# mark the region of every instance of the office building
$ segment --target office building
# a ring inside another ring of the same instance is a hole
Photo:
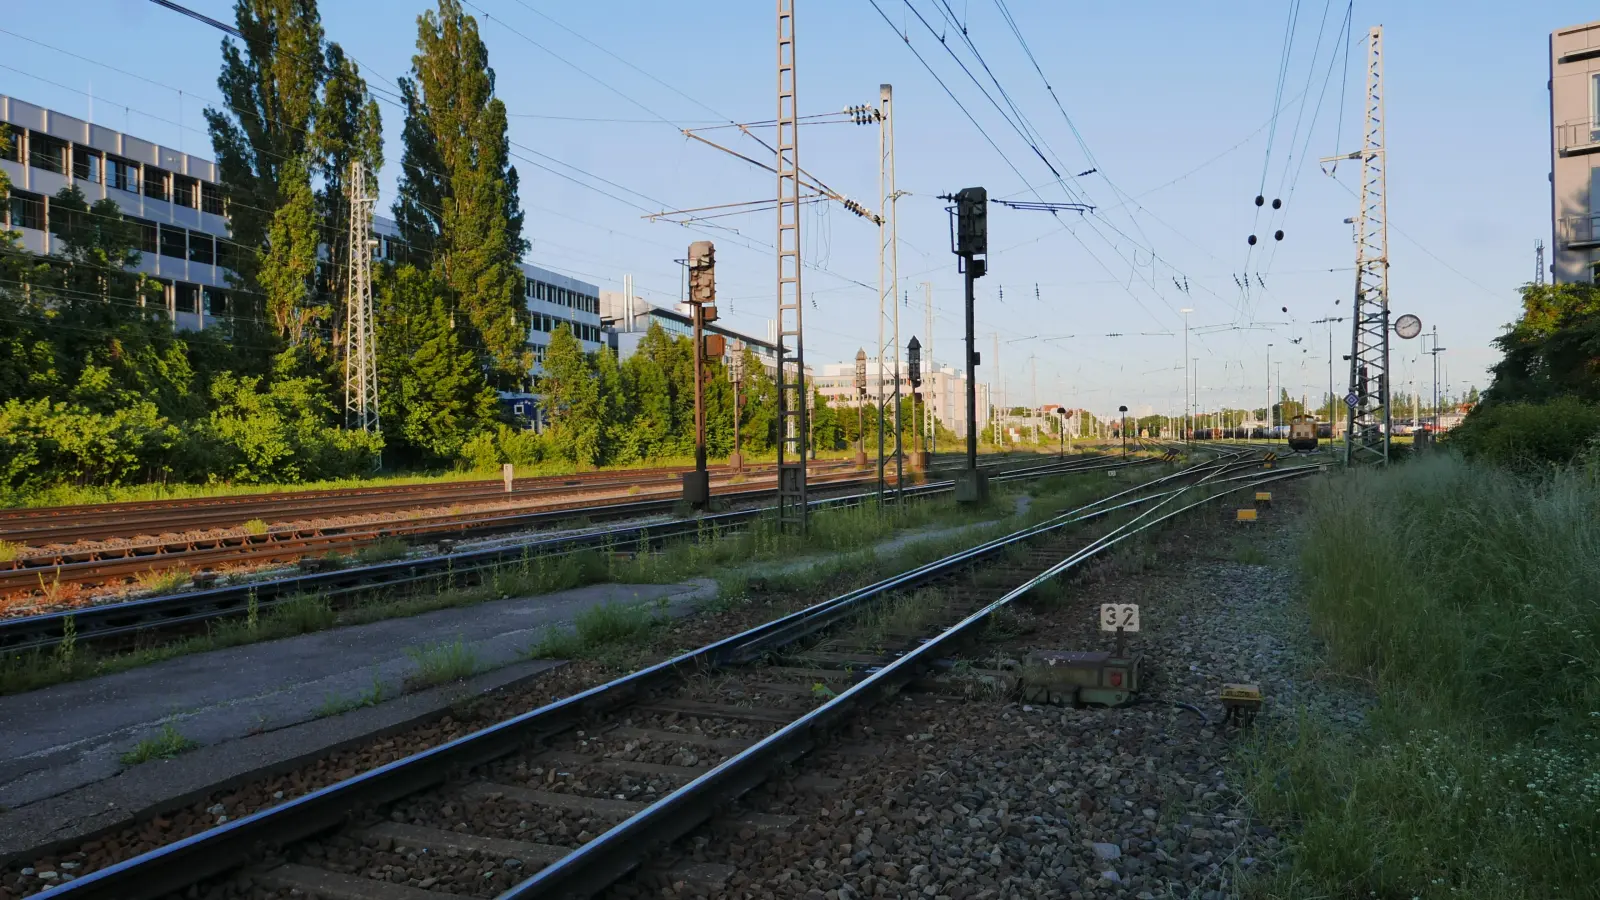
[[[162,287],[166,309],[177,329],[193,330],[227,323],[235,290],[230,284],[231,260],[241,250],[231,242],[225,202],[216,163],[0,94],[0,121],[9,126],[12,148],[0,161],[13,186],[4,210],[3,225],[20,233],[24,250],[43,255],[57,251],[59,241],[50,232],[51,198],[70,183],[78,186],[90,204],[110,197],[139,230],[141,259],[135,270],[154,278]],[[588,352],[603,346],[598,287],[522,262],[527,307],[533,320],[528,339],[535,361],[532,374],[537,375],[551,332],[566,323]],[[374,232],[380,244],[374,252],[382,259],[394,260],[401,248],[394,221],[375,215]]]
[[[652,324],[659,325],[667,334],[692,338],[693,332],[692,313],[687,303],[679,304],[677,309],[670,309],[652,304],[632,291],[631,277],[625,277],[623,291],[600,291],[600,319],[606,330],[606,340],[621,361],[632,355]],[[725,357],[731,353],[736,340],[748,346],[771,375],[776,369],[776,343],[770,340],[756,338],[724,326],[719,320],[705,325],[705,332],[725,336]]]
[[[1600,21],[1555,30],[1550,37],[1550,73],[1549,88],[1552,134],[1550,175],[1553,248],[1551,272],[1554,283],[1594,282],[1600,261]]]

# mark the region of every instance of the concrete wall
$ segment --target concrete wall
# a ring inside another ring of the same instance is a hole
[[[1600,21],[1556,30],[1550,37],[1551,197],[1553,242],[1552,267],[1553,282],[1565,283],[1593,281],[1593,265],[1600,260],[1600,201],[1600,196],[1591,195],[1595,169],[1600,166],[1600,120],[1596,119],[1595,79],[1600,73]]]

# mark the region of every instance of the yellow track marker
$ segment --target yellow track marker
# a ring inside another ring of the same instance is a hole
[[[1253,522],[1257,520],[1257,510],[1253,509],[1238,509],[1236,513],[1236,521],[1241,522]]]

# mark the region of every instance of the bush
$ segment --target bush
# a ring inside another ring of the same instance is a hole
[[[168,455],[181,440],[181,430],[159,414],[152,403],[138,403],[106,413],[95,413],[80,405],[43,400],[27,401],[12,400],[0,407],[0,495],[23,494],[56,483],[119,484],[148,473],[169,471]]]
[[[1460,449],[1469,459],[1516,467],[1564,465],[1574,462],[1600,433],[1600,407],[1572,397],[1564,397],[1548,401],[1488,404],[1477,407],[1447,439],[1449,446]]]
[[[536,464],[546,459],[547,444],[542,435],[499,424],[494,431],[483,431],[476,434],[463,445],[460,458],[467,468],[475,470],[498,470],[503,463],[510,463],[520,466]]]

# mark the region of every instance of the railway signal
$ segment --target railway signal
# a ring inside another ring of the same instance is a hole
[[[976,367],[980,361],[975,346],[974,288],[976,279],[986,274],[987,230],[986,204],[988,198],[984,187],[971,187],[941,198],[955,203],[946,209],[954,218],[952,250],[961,259],[958,268],[965,276],[966,405],[967,453],[966,467],[956,480],[956,495],[959,503],[980,503],[987,494],[987,480],[977,466],[976,395]]]
[[[705,324],[716,319],[715,296],[714,245],[709,241],[691,242],[688,253],[689,282],[688,297],[693,320],[695,439],[695,470],[683,474],[683,498],[696,509],[704,509],[709,503],[709,477],[707,463],[704,393],[707,369],[705,362],[711,342],[707,338],[716,337],[715,350],[719,356],[723,348],[721,335],[704,335]]]

